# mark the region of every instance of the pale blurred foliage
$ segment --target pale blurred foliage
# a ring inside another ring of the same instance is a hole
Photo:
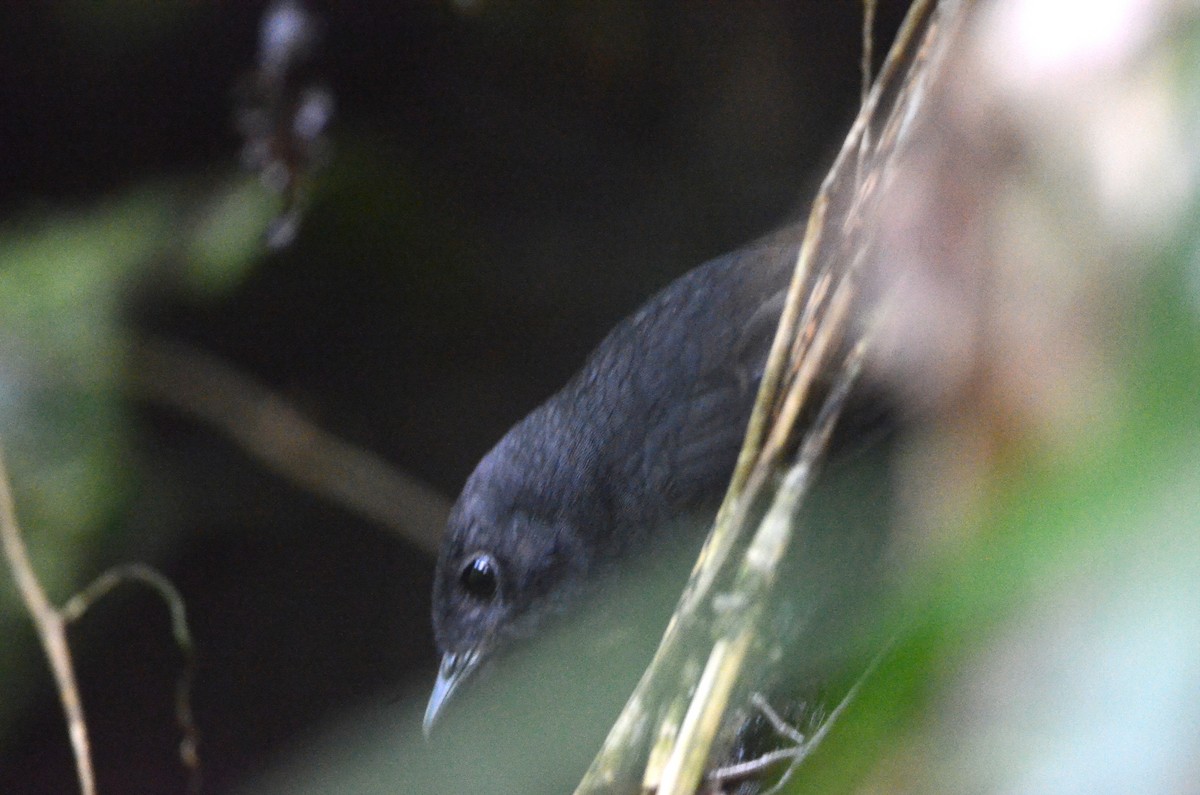
[[[1200,534],[1200,319],[1196,303],[1198,160],[1197,70],[1200,12],[1193,4],[1127,0],[1094,3],[1024,1],[977,5],[924,125],[924,155],[914,169],[896,176],[899,214],[890,233],[890,274],[901,288],[889,339],[897,354],[894,378],[937,419],[912,440],[904,488],[909,507],[901,590],[915,597],[927,637],[906,644],[911,660],[883,673],[876,687],[916,664],[922,684],[911,702],[892,705],[907,726],[867,782],[865,791],[1062,793],[1182,792],[1200,789]]]

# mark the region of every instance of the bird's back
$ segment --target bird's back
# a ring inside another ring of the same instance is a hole
[[[570,487],[551,490],[588,496],[558,509],[586,514],[567,518],[592,529],[588,539],[599,557],[619,556],[636,549],[643,540],[682,515],[716,506],[734,467],[780,313],[798,245],[795,231],[790,229],[694,268],[661,291],[607,334],[580,371],[562,390],[524,421],[538,432],[527,434],[531,443],[548,446],[537,453],[543,478],[571,478]]]

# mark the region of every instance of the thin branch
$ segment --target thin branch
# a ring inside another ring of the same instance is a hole
[[[216,357],[178,343],[147,338],[134,348],[132,383],[140,396],[175,408],[223,432],[248,453],[282,476],[394,531],[424,550],[435,554],[449,513],[449,502],[435,490],[403,474],[382,459],[319,428],[281,397]]]
[[[880,662],[891,649],[893,643],[889,643],[879,652],[831,712],[824,718],[815,732],[808,738],[793,748],[792,760],[787,769],[773,787],[766,791],[762,795],[775,795],[783,789],[802,763],[822,742],[848,707],[856,698],[863,685],[874,673]]]
[[[861,78],[860,101],[865,104],[871,89],[873,77],[874,42],[876,9],[877,3],[873,0],[863,0],[864,12],[862,35],[862,53],[860,66]]]
[[[144,564],[134,563],[116,566],[104,572],[83,589],[71,596],[61,609],[60,616],[64,624],[70,624],[81,618],[92,605],[119,585],[130,582],[138,582],[155,591],[168,607],[173,637],[185,661],[176,683],[175,704],[176,722],[182,734],[179,750],[181,763],[188,774],[190,793],[199,793],[201,786],[201,771],[199,759],[199,733],[191,706],[191,693],[196,671],[196,655],[187,621],[184,600],[173,584],[157,570]]]
[[[832,432],[861,369],[869,341],[869,334],[857,343],[840,369],[834,387],[805,439],[796,461],[788,470],[744,557],[734,587],[738,603],[745,605],[729,628],[715,641],[700,685],[693,696],[688,715],[676,736],[674,752],[664,768],[663,778],[658,789],[659,795],[683,795],[694,792],[704,777],[704,768],[729,700],[742,673],[748,651],[759,629],[767,594],[773,585],[795,527],[797,514],[810,489]]]
[[[0,537],[3,541],[4,553],[24,603],[33,621],[45,654],[50,664],[66,719],[82,795],[95,795],[96,788],[86,721],[65,631],[67,622],[50,602],[33,569],[17,522],[11,488],[2,452],[0,450]]]
[[[876,0],[863,0],[864,15],[863,19],[860,70],[861,85],[860,94],[860,102],[865,105],[869,95],[873,78],[874,40],[875,30]],[[870,133],[868,129],[864,134],[858,153],[857,171],[860,185],[865,168],[867,156],[871,148],[871,138]]]

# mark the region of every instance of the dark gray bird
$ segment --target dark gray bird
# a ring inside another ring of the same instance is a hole
[[[477,466],[453,509],[437,563],[433,594],[433,625],[442,660],[423,723],[427,733],[452,694],[477,668],[518,639],[532,635],[552,616],[571,610],[585,593],[627,558],[653,553],[662,536],[684,516],[715,508],[731,474],[765,363],[799,245],[799,229],[791,228],[700,266],[669,285],[612,330],[565,387],[512,428]]]

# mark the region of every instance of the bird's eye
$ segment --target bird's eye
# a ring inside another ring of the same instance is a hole
[[[498,566],[494,558],[486,553],[477,553],[466,563],[459,576],[459,582],[468,595],[480,601],[489,601],[495,597],[498,589]]]

